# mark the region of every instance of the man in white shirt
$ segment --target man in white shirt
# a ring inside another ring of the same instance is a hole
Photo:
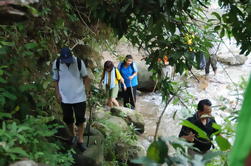
[[[53,62],[52,71],[52,78],[55,82],[56,96],[58,101],[61,105],[63,112],[63,120],[67,125],[69,129],[72,136],[72,144],[76,143],[81,151],[83,151],[86,149],[83,143],[84,124],[85,120],[86,100],[86,96],[85,89],[88,85],[88,76],[86,67],[83,61],[76,57],[72,56],[71,52],[69,48],[62,48],[60,53],[60,57]],[[78,127],[77,134],[75,133],[74,126],[74,118],[73,113],[75,114],[76,122],[76,126]]]

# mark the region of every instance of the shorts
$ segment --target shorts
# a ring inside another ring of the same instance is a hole
[[[61,105],[63,112],[63,121],[68,125],[73,124],[74,122],[74,117],[73,113],[75,114],[76,122],[75,124],[78,126],[83,123],[85,122],[85,114],[86,106],[86,102],[79,102],[81,103],[77,103],[71,104],[61,103]]]
[[[117,83],[114,88],[110,89],[109,87],[106,87],[107,95],[108,98],[115,98],[116,99],[118,95],[119,87]]]

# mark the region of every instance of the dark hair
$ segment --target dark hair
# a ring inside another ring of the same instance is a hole
[[[211,106],[212,105],[211,101],[207,99],[202,99],[204,100],[200,100],[198,104],[197,109],[200,113],[201,112],[204,110],[204,105]]]
[[[104,64],[104,72],[106,70],[111,71],[113,69],[114,65],[112,61],[106,61]]]
[[[126,55],[125,60],[126,61],[129,59],[133,59],[132,55]]]

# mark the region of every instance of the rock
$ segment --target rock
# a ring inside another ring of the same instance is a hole
[[[88,45],[78,44],[73,50],[74,54],[78,57],[84,60],[86,67],[90,68],[93,71],[99,67],[102,67],[101,61],[103,57],[97,52],[90,47],[86,46]]]
[[[140,133],[143,133],[144,131],[144,127],[145,125],[143,116],[139,112],[128,108],[122,107],[115,107],[111,108],[111,114],[124,118],[128,125],[134,124],[133,125],[138,129],[136,130]]]
[[[112,130],[104,124],[103,124],[99,122],[95,121],[92,125],[92,127],[97,129],[98,130],[105,136],[107,136],[111,134],[112,132]]]
[[[129,165],[134,165],[129,161],[140,157],[142,157],[146,155],[146,151],[142,145],[141,146],[139,142],[135,142],[134,144],[128,145],[130,144],[120,143],[116,144],[115,152],[116,156],[116,158],[120,161],[129,163],[127,164]]]
[[[93,114],[93,118],[96,120],[102,120],[107,119],[111,116],[110,112],[106,111],[103,109],[98,109],[100,110],[96,110]]]
[[[31,160],[23,160],[25,161],[20,161],[10,165],[11,166],[38,166],[38,164]]]
[[[76,157],[76,162],[75,166],[82,166],[86,165],[91,166],[102,166],[103,164],[104,159],[103,142],[104,139],[103,136],[97,135],[95,136],[90,136],[89,139],[89,144],[87,150],[82,153],[78,153]],[[87,136],[85,136],[84,139],[84,143],[87,144]]]
[[[126,122],[123,118],[115,116],[111,116],[110,118],[104,121],[104,124],[108,125],[110,129],[111,127],[113,130],[124,131],[122,130],[127,130],[128,128],[128,126]]]
[[[136,159],[140,157],[146,156],[146,151],[144,147],[138,142],[134,145],[130,146],[129,151],[129,157],[128,155],[129,161],[128,166],[137,166],[135,165],[139,166],[136,164],[134,164],[130,162],[131,160]]]
[[[230,65],[240,65],[244,64],[247,59],[247,57],[243,55],[234,55],[236,56],[230,55],[226,56],[222,56],[222,54],[221,54],[217,56],[219,62],[220,62]]]
[[[148,68],[144,62],[139,62],[137,63],[138,73],[138,80],[139,82],[138,89],[142,91],[152,91],[154,89],[155,83],[151,78],[152,73],[149,70],[148,72]]]

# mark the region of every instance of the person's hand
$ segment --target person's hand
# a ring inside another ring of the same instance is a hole
[[[123,88],[125,92],[127,89],[126,85],[124,83]]]
[[[189,134],[190,135],[184,136],[183,137],[183,138],[190,142],[194,142],[195,134],[194,135],[191,131]]]
[[[130,76],[128,77],[130,81],[131,80],[133,79],[133,76]]]

